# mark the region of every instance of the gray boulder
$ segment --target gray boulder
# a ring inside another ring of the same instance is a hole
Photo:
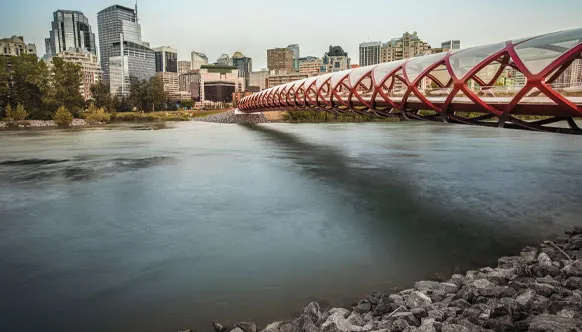
[[[578,332],[581,330],[576,326],[576,321],[566,318],[555,315],[542,314],[533,318],[529,324],[529,332]]]
[[[236,328],[240,328],[242,331],[247,332],[257,332],[257,328],[255,323],[251,322],[237,322],[239,323],[235,323],[234,326]]]
[[[414,308],[421,307],[432,304],[432,300],[426,295],[418,291],[413,291],[406,300],[406,304],[408,308]]]
[[[442,326],[442,332],[471,332],[470,329],[462,325],[444,323]]]
[[[321,313],[319,304],[316,302],[310,302],[303,310],[303,315],[304,315],[310,319],[311,321],[317,325],[320,325],[322,322],[322,315]]]

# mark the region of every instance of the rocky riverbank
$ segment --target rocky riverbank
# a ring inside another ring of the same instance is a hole
[[[545,332],[551,331],[564,332],[582,331],[582,227],[566,232],[567,237],[545,242],[537,247],[526,247],[516,256],[499,258],[496,268],[487,267],[476,271],[468,271],[465,275],[457,274],[445,281],[418,281],[413,288],[393,294],[375,293],[347,308],[322,309],[318,303],[312,302],[304,308],[302,314],[294,320],[275,322],[264,328],[262,332],[421,332],[452,332],[495,331],[499,332],[522,331]],[[214,322],[215,332],[257,332],[257,325],[251,322],[241,322],[229,327]]]
[[[0,128],[34,128],[53,127],[57,127],[57,124],[52,120],[24,120],[22,121],[14,121],[9,123],[7,122],[0,121]],[[84,119],[80,119],[74,118],[71,124],[71,127],[80,127],[88,125]]]
[[[234,123],[243,124],[262,123],[266,123],[271,122],[262,114],[235,114],[234,110],[209,116],[193,119],[193,121],[209,122],[218,123]]]

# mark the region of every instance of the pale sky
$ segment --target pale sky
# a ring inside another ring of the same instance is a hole
[[[253,71],[266,67],[266,52],[267,48],[282,47],[296,43],[300,45],[302,56],[313,55],[321,58],[330,45],[341,45],[349,54],[353,63],[358,63],[358,43],[369,41],[384,41],[401,36],[404,31],[417,31],[422,39],[437,47],[445,40],[460,39],[463,48],[582,26],[582,0],[409,0],[405,1],[385,0],[294,0],[288,1],[262,0],[139,0],[139,12],[143,40],[150,42],[152,47],[167,46],[177,48],[180,60],[187,60],[192,49],[206,53],[212,63],[223,53],[233,54],[237,50],[253,59]],[[44,40],[48,35],[53,12],[58,9],[79,10],[88,16],[94,33],[98,34],[96,18],[97,12],[111,5],[116,4],[133,7],[134,1],[88,0],[4,0],[1,4],[0,37],[23,34],[26,42],[35,42],[40,56],[44,54]]]

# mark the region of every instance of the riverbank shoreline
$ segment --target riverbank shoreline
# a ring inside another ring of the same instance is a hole
[[[332,308],[326,311],[316,302],[309,303],[303,310],[300,316],[292,320],[274,322],[259,330],[254,322],[241,322],[228,326],[213,322],[215,332],[370,332],[374,331],[389,332],[419,332],[532,331],[537,332],[556,331],[561,332],[582,331],[582,226],[565,232],[567,236],[544,242],[536,247],[529,246],[522,249],[518,256],[499,257],[497,268],[487,267],[452,276],[447,280],[430,280],[416,282],[413,288],[394,293],[374,293],[347,308]]]

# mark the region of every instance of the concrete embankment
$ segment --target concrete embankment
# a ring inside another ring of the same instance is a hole
[[[262,113],[256,114],[235,114],[234,110],[220,113],[205,117],[197,118],[193,121],[209,122],[220,123],[236,123],[243,124],[262,123],[266,123],[270,122]]]
[[[566,232],[567,236],[546,242],[536,247],[526,247],[516,256],[499,258],[497,268],[488,267],[475,271],[468,271],[465,275],[458,274],[445,281],[421,281],[416,283],[413,288],[393,294],[375,293],[347,308],[322,309],[318,303],[312,302],[304,308],[302,314],[294,320],[275,322],[264,328],[261,332],[418,332],[525,331],[544,332],[548,331],[569,332],[582,331],[582,227]],[[251,322],[241,322],[227,328],[218,323],[214,323],[214,329],[218,332],[257,332],[257,325]]]

